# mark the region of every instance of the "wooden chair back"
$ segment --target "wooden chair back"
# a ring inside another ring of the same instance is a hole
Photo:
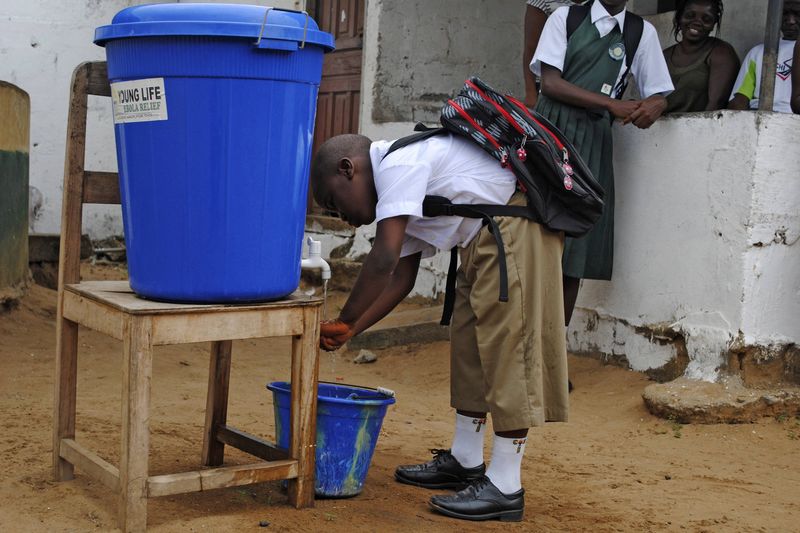
[[[111,97],[110,85],[107,76],[107,64],[103,61],[81,63],[74,71],[71,82],[67,130],[59,261],[59,294],[65,285],[80,282],[80,244],[82,228],[82,204],[120,204],[120,197],[118,174],[114,172],[85,171],[86,128],[88,99],[89,95],[104,96]]]

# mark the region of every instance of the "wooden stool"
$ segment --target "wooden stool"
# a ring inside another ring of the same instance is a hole
[[[319,359],[318,341],[321,299],[293,295],[282,301],[250,305],[209,305],[160,303],[137,298],[126,281],[80,281],[79,259],[83,203],[119,203],[119,187],[117,173],[84,171],[85,139],[88,95],[111,96],[105,62],[82,63],[73,74],[67,135],[59,272],[56,367],[53,444],[54,476],[57,481],[72,479],[75,465],[119,495],[119,526],[125,531],[145,531],[147,498],[249,484],[270,480],[289,479],[289,501],[298,508],[313,506],[316,432],[316,405]],[[150,388],[153,346],[199,342],[212,341],[202,462],[207,466],[221,466],[226,443],[263,460],[249,465],[213,468],[151,477],[148,473]],[[288,453],[258,438],[226,425],[232,340],[292,335],[290,441]],[[120,467],[115,467],[75,440],[78,329],[81,325],[123,341],[122,382],[122,430]]]

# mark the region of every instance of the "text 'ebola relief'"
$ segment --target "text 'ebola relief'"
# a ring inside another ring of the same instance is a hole
[[[167,104],[163,78],[152,78],[112,83],[111,92],[113,106],[113,120],[115,124],[123,123],[168,120]]]

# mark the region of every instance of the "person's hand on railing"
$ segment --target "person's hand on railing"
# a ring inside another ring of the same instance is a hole
[[[623,124],[633,123],[636,127],[643,129],[649,128],[663,113],[667,106],[667,101],[662,95],[658,94],[649,97],[643,100],[639,101],[639,105],[635,111],[623,120]]]

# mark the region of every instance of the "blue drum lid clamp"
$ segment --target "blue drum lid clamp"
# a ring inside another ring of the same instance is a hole
[[[281,49],[291,51],[304,48],[306,42],[310,15],[304,10],[301,11],[281,8],[266,7],[264,17],[257,40],[254,42],[254,46],[261,48]],[[296,41],[277,41],[274,39],[263,39],[267,44],[261,45],[264,30],[267,24],[268,16],[271,10],[276,10],[301,14],[305,16],[305,21],[303,31],[302,42],[298,45]]]

